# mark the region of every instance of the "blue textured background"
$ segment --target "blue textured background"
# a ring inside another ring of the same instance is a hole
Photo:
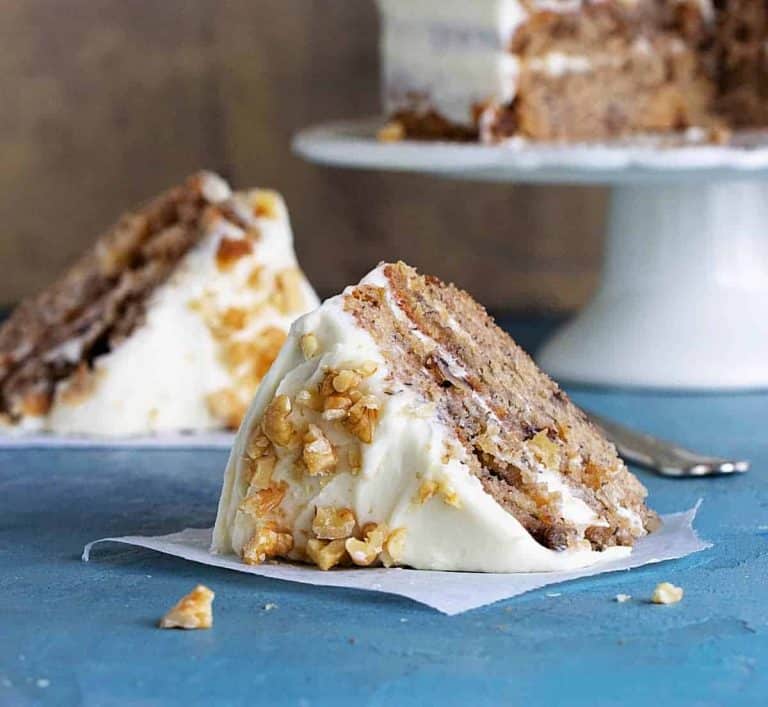
[[[751,457],[754,469],[743,477],[700,480],[668,480],[638,471],[651,493],[651,505],[662,513],[685,509],[704,498],[696,528],[717,547],[681,561],[554,586],[451,618],[404,599],[355,591],[297,585],[196,565],[142,550],[112,545],[97,550],[91,564],[80,563],[81,547],[89,540],[110,535],[163,533],[212,524],[225,455],[222,451],[167,451],[41,450],[0,452],[0,704],[171,705],[214,704],[451,705],[513,704],[518,705],[768,705],[768,452],[765,427],[768,423],[768,394],[693,396],[571,390],[577,402],[622,421],[709,452]],[[199,581],[216,590],[214,629],[196,632],[160,631],[153,627],[167,608]],[[647,601],[656,583],[665,579],[685,587],[685,599],[676,606],[654,606]],[[539,339],[541,328],[516,324],[512,331],[529,347]],[[633,595],[633,601],[619,605],[612,599],[619,592]]]

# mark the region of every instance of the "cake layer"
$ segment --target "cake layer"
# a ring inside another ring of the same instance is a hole
[[[233,195],[225,181],[203,172],[121,220],[56,284],[18,307],[0,331],[0,409],[11,428],[41,429],[64,433],[119,435],[165,430],[237,427],[258,383],[276,355],[294,318],[317,305],[316,297],[297,268],[286,210],[278,194],[262,190]]]
[[[265,379],[240,430],[227,467],[214,534],[214,551],[239,554],[247,563],[278,556],[314,562],[324,569],[339,563],[401,565],[425,569],[492,571],[546,571],[579,567],[626,554],[633,541],[655,525],[655,516],[644,507],[645,490],[627,471],[610,446],[559,391],[467,295],[401,265],[382,265],[360,283],[296,322],[275,364]]]
[[[706,128],[713,139],[723,139],[725,126],[768,126],[766,5],[763,0],[730,0],[712,5],[709,0],[633,0],[481,0],[471,3],[424,0],[379,0],[382,18],[381,46],[385,113],[401,124],[406,137],[421,139],[480,139],[491,142],[513,137],[536,140],[584,140],[607,139],[642,133],[662,133],[695,127]]]

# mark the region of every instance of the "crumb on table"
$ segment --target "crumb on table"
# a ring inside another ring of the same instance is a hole
[[[159,621],[159,628],[204,629],[210,628],[213,623],[212,603],[215,596],[214,592],[203,585],[197,585],[190,593],[185,596]]]
[[[679,602],[683,598],[684,590],[668,582],[659,583],[654,590],[651,601],[656,604],[671,604]]]

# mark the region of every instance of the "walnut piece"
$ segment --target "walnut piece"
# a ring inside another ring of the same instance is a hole
[[[302,459],[306,467],[308,473],[313,476],[320,476],[332,473],[336,470],[337,458],[333,446],[319,427],[310,423],[303,439]]]
[[[405,127],[400,121],[390,121],[377,131],[377,137],[378,141],[386,143],[398,142],[403,140],[406,135]]]
[[[224,388],[207,395],[205,399],[206,405],[211,415],[218,420],[228,428],[235,429],[239,426],[246,411],[246,404],[242,402],[236,393],[232,389]]]
[[[327,540],[345,539],[350,537],[353,533],[356,525],[356,519],[353,511],[348,508],[338,508],[330,506],[318,506],[315,515],[312,525],[312,530],[317,538]]]
[[[213,591],[203,585],[197,585],[192,591],[181,599],[173,608],[169,610],[159,623],[159,628],[178,628],[190,630],[195,629],[209,629],[213,624],[213,618],[212,605],[215,595]]]
[[[405,528],[397,528],[390,533],[384,545],[381,555],[381,560],[385,567],[390,567],[399,563],[402,557],[405,545],[406,537],[407,533]]]
[[[289,446],[295,441],[296,431],[289,418],[292,408],[292,404],[290,398],[286,395],[282,394],[276,396],[270,403],[265,411],[263,421],[263,429],[266,436],[276,445],[285,447]]]
[[[313,538],[307,541],[306,551],[309,557],[321,570],[326,571],[337,565],[344,557],[347,553],[344,539],[338,539],[327,542],[323,540]]]
[[[360,447],[355,444],[347,449],[347,457],[349,466],[352,473],[355,474],[361,470],[362,466],[362,455]]]
[[[267,558],[284,556],[293,548],[293,539],[290,533],[278,529],[277,524],[272,521],[259,525],[251,538],[242,549],[242,559],[247,564],[262,564]]]
[[[344,422],[346,429],[354,435],[361,441],[365,443],[372,443],[375,429],[378,420],[379,414],[379,404],[377,399],[371,395],[364,395],[360,400],[352,405]]]
[[[338,393],[344,393],[353,388],[355,388],[361,383],[361,378],[355,371],[347,369],[342,369],[333,377],[332,382],[333,389]]]
[[[656,604],[672,604],[681,601],[684,595],[684,590],[680,587],[674,585],[668,582],[662,582],[657,585],[651,597],[651,601]]]
[[[282,502],[288,490],[288,486],[284,481],[277,484],[264,488],[248,495],[241,503],[239,507],[242,511],[256,518],[262,518],[277,508]]]
[[[425,503],[438,493],[443,502],[456,508],[461,508],[461,502],[459,497],[455,490],[449,484],[444,481],[430,480],[423,481],[412,502],[420,505]]]
[[[319,344],[316,335],[312,333],[307,333],[302,336],[300,340],[300,346],[303,354],[306,359],[311,359],[316,354],[319,349]]]
[[[226,271],[231,269],[239,259],[252,253],[253,249],[252,243],[247,239],[241,238],[235,239],[223,237],[219,243],[215,258],[217,266],[219,270]]]
[[[345,541],[345,547],[355,565],[364,566],[370,566],[375,562],[382,551],[389,532],[385,523],[380,524],[368,523],[363,528],[364,540],[354,538],[350,538]]]
[[[437,493],[439,486],[438,482],[434,480],[426,480],[421,484],[417,493],[413,500],[416,504],[424,504]]]
[[[287,268],[275,274],[275,291],[272,295],[270,300],[275,308],[285,315],[290,314],[298,311],[304,305],[304,299],[301,288],[301,275],[297,268]]]
[[[279,206],[280,198],[276,192],[268,190],[259,190],[252,193],[250,197],[251,205],[255,216],[258,217],[272,219],[277,219],[279,215]]]

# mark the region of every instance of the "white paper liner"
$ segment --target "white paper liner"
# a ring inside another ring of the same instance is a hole
[[[67,437],[48,434],[35,434],[21,433],[4,436],[0,435],[0,451],[7,449],[57,449],[61,448],[138,449],[231,449],[234,442],[235,434],[231,432],[207,432],[205,433],[161,433],[154,435],[127,437],[95,437],[75,436]]]
[[[343,569],[324,572],[312,566],[279,562],[254,566],[246,565],[234,556],[213,555],[209,551],[212,529],[188,529],[168,535],[152,537],[130,536],[105,538],[94,541],[85,546],[82,557],[83,561],[89,561],[91,550],[96,543],[117,542],[146,548],[203,564],[271,578],[314,585],[352,588],[393,594],[410,598],[448,615],[453,615],[519,595],[531,590],[569,580],[622,570],[684,557],[713,546],[698,537],[692,526],[700,503],[687,512],[662,516],[663,525],[660,530],[638,541],[630,555],[622,559],[575,571],[542,573],[501,574],[373,568]]]

